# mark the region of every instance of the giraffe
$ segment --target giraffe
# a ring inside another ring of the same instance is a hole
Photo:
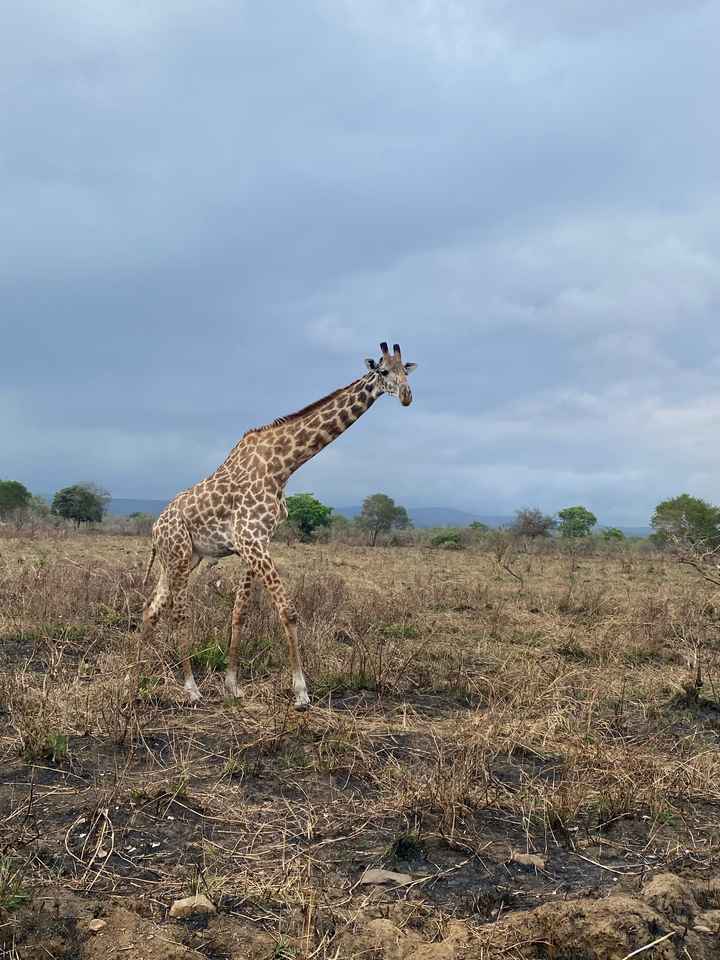
[[[413,396],[406,377],[417,365],[403,362],[399,345],[394,343],[392,355],[383,341],[380,360],[366,359],[367,372],[361,377],[296,412],[246,432],[213,474],[176,496],[159,516],[152,529],[152,549],[142,585],[147,584],[156,555],[161,569],[155,590],[144,606],[140,643],[146,649],[163,610],[171,613],[178,643],[186,693],[191,703],[201,700],[192,669],[188,603],[188,575],[205,558],[212,561],[235,554],[245,562],[246,572],[235,594],[225,684],[228,695],[240,697],[237,675],[242,617],[254,580],[263,584],[272,598],[287,638],[296,709],[302,711],[310,706],[298,645],[297,614],[287,595],[267,546],[276,525],[288,515],[284,499],[284,486],[295,471],[346,430],[384,393],[399,399],[403,406],[410,406]]]

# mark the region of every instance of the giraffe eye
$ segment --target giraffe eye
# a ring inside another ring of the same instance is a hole
[[[381,369],[380,368],[379,372],[381,376],[385,377],[388,375],[388,371]]]

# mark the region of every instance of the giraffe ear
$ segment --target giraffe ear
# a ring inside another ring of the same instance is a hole
[[[415,363],[406,363],[405,362],[404,367],[406,374],[410,374],[411,373],[417,368],[417,364]]]
[[[365,363],[368,369],[372,371],[376,369],[377,367],[376,361],[373,359],[367,358],[366,360],[365,358]]]

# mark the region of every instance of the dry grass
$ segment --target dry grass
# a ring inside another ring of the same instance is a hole
[[[489,956],[483,939],[500,916],[564,898],[638,887],[657,871],[670,869],[699,879],[716,871],[720,833],[720,632],[720,607],[705,583],[667,557],[621,550],[595,555],[453,551],[325,546],[273,547],[300,612],[313,711],[305,717],[293,713],[282,632],[262,592],[254,595],[245,628],[241,701],[225,700],[221,678],[234,583],[241,571],[234,560],[198,574],[193,583],[193,624],[204,703],[193,709],[183,702],[174,646],[161,629],[155,650],[138,650],[135,633],[144,600],[140,586],[147,540],[77,536],[58,541],[3,540],[0,558],[0,904],[15,942],[33,939],[24,900],[64,892],[102,906],[120,901],[158,920],[174,898],[202,891],[218,905],[223,921],[253,933],[259,956],[349,957],[348,936],[371,918],[387,917],[427,941],[441,942],[457,919],[467,928],[466,956]],[[189,956],[233,957],[232,935],[186,926],[179,932]],[[395,888],[360,884],[364,869],[378,866],[410,874],[413,883]],[[539,855],[542,868],[511,862],[512,851]],[[699,656],[705,683],[701,690],[691,683]],[[66,930],[67,958],[82,947]]]

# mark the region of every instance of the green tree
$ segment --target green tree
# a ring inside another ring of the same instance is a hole
[[[111,493],[106,489],[91,481],[79,481],[76,485],[85,489],[94,495],[101,502],[103,515],[107,512],[111,497]]]
[[[461,529],[448,527],[440,530],[431,536],[430,541],[431,546],[458,550],[463,549]]]
[[[59,490],[54,496],[50,513],[74,521],[77,527],[82,523],[101,522],[109,495],[90,484],[80,483]]]
[[[597,524],[597,519],[593,513],[583,506],[576,506],[574,507],[569,507],[559,511],[558,516],[560,518],[559,529],[560,535],[565,538],[581,538],[589,535],[593,526]]]
[[[675,539],[686,541],[692,544],[703,544],[711,548],[720,545],[720,508],[702,499],[685,494],[660,502],[657,506],[650,522],[660,541]]]
[[[516,536],[523,536],[533,539],[541,537],[548,537],[557,524],[553,517],[545,514],[538,508],[525,508],[516,511],[515,519],[510,528]]]
[[[27,508],[30,504],[32,496],[30,492],[21,482],[13,480],[0,480],[0,518],[6,519]]]
[[[314,531],[318,528],[328,526],[331,520],[332,508],[323,504],[310,493],[299,493],[286,498],[289,524],[295,529],[302,540],[310,540]]]
[[[491,528],[486,524],[480,521],[475,520],[469,524],[469,528],[477,534],[485,534],[489,532]]]
[[[356,521],[359,526],[370,534],[371,545],[375,545],[379,533],[388,532],[392,529],[405,529],[412,526],[406,508],[395,504],[394,500],[386,495],[378,493],[367,497],[363,502],[361,513]]]
[[[618,541],[622,541],[626,539],[625,535],[621,529],[616,527],[610,527],[602,530],[600,535],[604,540],[609,542]]]

